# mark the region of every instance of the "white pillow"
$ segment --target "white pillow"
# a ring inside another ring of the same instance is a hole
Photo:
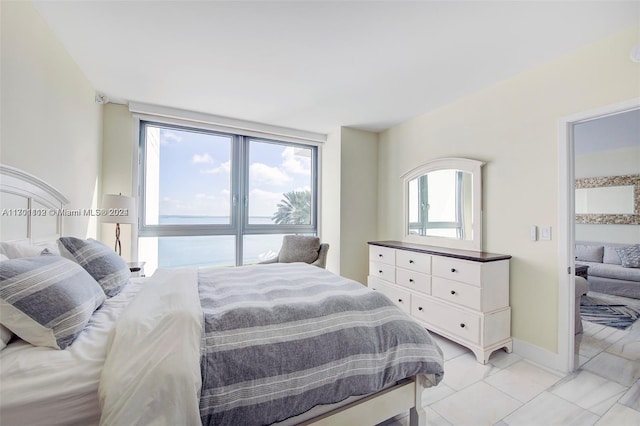
[[[9,258],[5,255],[0,253],[0,261],[8,260]]]
[[[60,254],[59,250],[55,244],[51,245],[34,245],[25,243],[0,242],[0,253],[6,256],[10,259],[39,256],[47,248],[51,254],[59,255]]]

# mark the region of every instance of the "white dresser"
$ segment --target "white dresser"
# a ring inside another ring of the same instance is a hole
[[[394,241],[369,242],[369,266],[368,287],[383,293],[426,328],[471,349],[479,362],[486,364],[492,352],[504,347],[508,353],[512,351],[512,342],[510,330],[509,283],[509,260],[512,256],[478,252],[448,249]]]

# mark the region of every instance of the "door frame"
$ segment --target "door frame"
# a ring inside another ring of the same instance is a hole
[[[575,362],[575,324],[574,320],[575,310],[574,256],[575,226],[575,202],[574,198],[575,176],[575,148],[573,127],[577,124],[633,110],[640,108],[640,97],[573,114],[559,120],[558,129],[558,163],[559,167],[558,208],[558,315],[558,345],[559,367],[561,371],[570,372],[576,369]]]

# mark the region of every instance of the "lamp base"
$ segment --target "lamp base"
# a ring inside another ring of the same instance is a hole
[[[120,227],[119,223],[116,223],[116,229],[115,233],[116,237],[114,249],[118,254],[120,257],[121,255],[121,251],[120,232]]]

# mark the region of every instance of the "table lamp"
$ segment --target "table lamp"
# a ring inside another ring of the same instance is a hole
[[[116,236],[115,245],[114,250],[121,256],[120,228],[120,224],[133,224],[137,223],[136,206],[136,200],[132,197],[113,194],[104,194],[102,201],[102,214],[101,219],[102,223],[116,223]]]

